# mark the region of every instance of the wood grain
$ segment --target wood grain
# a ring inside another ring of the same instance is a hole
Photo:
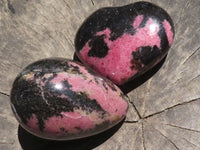
[[[128,94],[130,98],[130,108],[126,118],[121,127],[114,133],[100,142],[97,140],[93,141],[99,143],[91,148],[98,150],[108,149],[109,150],[190,150],[200,150],[200,121],[199,117],[200,113],[200,37],[200,21],[199,17],[200,11],[200,0],[152,0],[150,1],[162,7],[168,12],[174,21],[175,25],[175,40],[166,58],[164,63],[158,71],[146,81],[138,87],[131,90]],[[22,146],[19,135],[18,124],[12,114],[9,104],[9,94],[13,81],[22,68],[36,60],[49,57],[63,57],[72,59],[74,52],[74,39],[77,31],[84,20],[93,12],[101,7],[114,6],[120,6],[135,2],[134,0],[83,0],[62,0],[58,1],[50,0],[37,0],[33,1],[29,0],[1,0],[0,5],[0,100],[0,150],[13,150],[28,149]],[[52,147],[58,146],[60,150],[64,149],[72,143],[54,143],[50,142]],[[73,141],[76,146],[72,149],[81,149],[81,144],[77,147],[77,141]],[[34,147],[34,138],[30,140],[30,147]],[[104,137],[102,136],[97,136],[96,139]],[[48,144],[40,148],[44,149]]]

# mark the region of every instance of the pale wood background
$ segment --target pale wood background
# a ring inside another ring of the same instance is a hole
[[[110,135],[101,142],[98,143],[98,135],[96,140],[97,144],[94,147],[83,145],[87,140],[78,145],[76,141],[69,143],[51,143],[51,147],[62,150],[81,149],[112,150],[200,150],[200,0],[150,0],[165,9],[171,16],[174,21],[176,34],[174,43],[163,65],[154,75],[141,85],[128,93],[130,97],[130,108],[126,119],[118,131]],[[135,2],[135,0],[40,0],[1,0],[0,3],[0,150],[22,150],[18,135],[18,124],[12,114],[9,104],[9,93],[14,79],[19,72],[27,65],[32,62],[42,58],[59,56],[60,57],[73,58],[74,50],[74,41],[75,35],[79,27],[86,17],[99,8],[107,6],[119,6]],[[30,138],[29,143],[30,149],[48,149],[44,146],[48,146],[47,141],[43,141],[46,145],[37,148],[38,141]],[[101,134],[100,138],[105,138]],[[24,147],[25,150],[29,149]]]

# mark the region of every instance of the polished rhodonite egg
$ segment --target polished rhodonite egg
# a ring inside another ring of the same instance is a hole
[[[37,136],[44,138],[58,140],[64,140],[80,138],[90,136],[106,130],[120,122],[125,116],[128,108],[127,101],[127,97],[122,93],[118,87],[108,80],[102,78],[80,64],[70,60],[59,58],[52,58],[38,61],[28,66],[18,75],[13,84],[11,92],[11,107],[20,125],[28,131]]]
[[[142,74],[154,66],[166,56],[167,52],[172,44],[174,39],[174,28],[172,20],[166,11],[159,7],[151,3],[147,2],[139,2],[120,7],[111,7],[99,9],[86,19],[78,31],[75,40],[76,53],[77,55],[83,63],[102,75],[108,78],[118,85],[120,85]]]

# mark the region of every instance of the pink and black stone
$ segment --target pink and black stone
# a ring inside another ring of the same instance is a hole
[[[70,60],[59,58],[52,58],[38,61],[28,66],[18,75],[13,84],[11,92],[11,99],[10,101],[11,107],[15,115],[21,126],[31,133],[42,138],[58,140],[64,140],[75,139],[90,136],[106,130],[112,127],[121,121],[125,117],[128,108],[127,97],[122,93],[118,87],[108,80],[100,77],[87,68],[80,64]]]
[[[121,85],[126,82],[142,74],[150,69],[163,59],[166,55],[169,49],[173,42],[174,38],[174,26],[172,20],[166,11],[159,7],[151,3],[147,2],[138,2],[132,4],[121,7],[111,7],[99,9],[86,19],[78,31],[75,40],[76,53],[79,58],[83,63],[97,72],[103,76],[108,78],[118,85]]]

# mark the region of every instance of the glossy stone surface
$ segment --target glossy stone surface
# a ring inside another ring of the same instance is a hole
[[[125,117],[128,107],[127,98],[120,90],[120,89],[111,82],[96,75],[90,70],[80,64],[70,60],[59,58],[52,58],[38,61],[26,67],[17,77],[14,82],[11,92],[11,107],[17,119],[21,125],[23,127],[34,135],[44,138],[58,140],[64,140],[80,138],[90,136],[106,130],[120,122]]]
[[[99,9],[86,19],[78,31],[75,39],[75,43],[76,51],[77,55],[83,63],[102,75],[108,78],[118,85],[120,85],[142,74],[154,66],[165,57],[167,53],[174,40],[174,28],[172,20],[165,10],[155,5],[148,2],[138,2],[132,4],[121,7],[112,7]]]

